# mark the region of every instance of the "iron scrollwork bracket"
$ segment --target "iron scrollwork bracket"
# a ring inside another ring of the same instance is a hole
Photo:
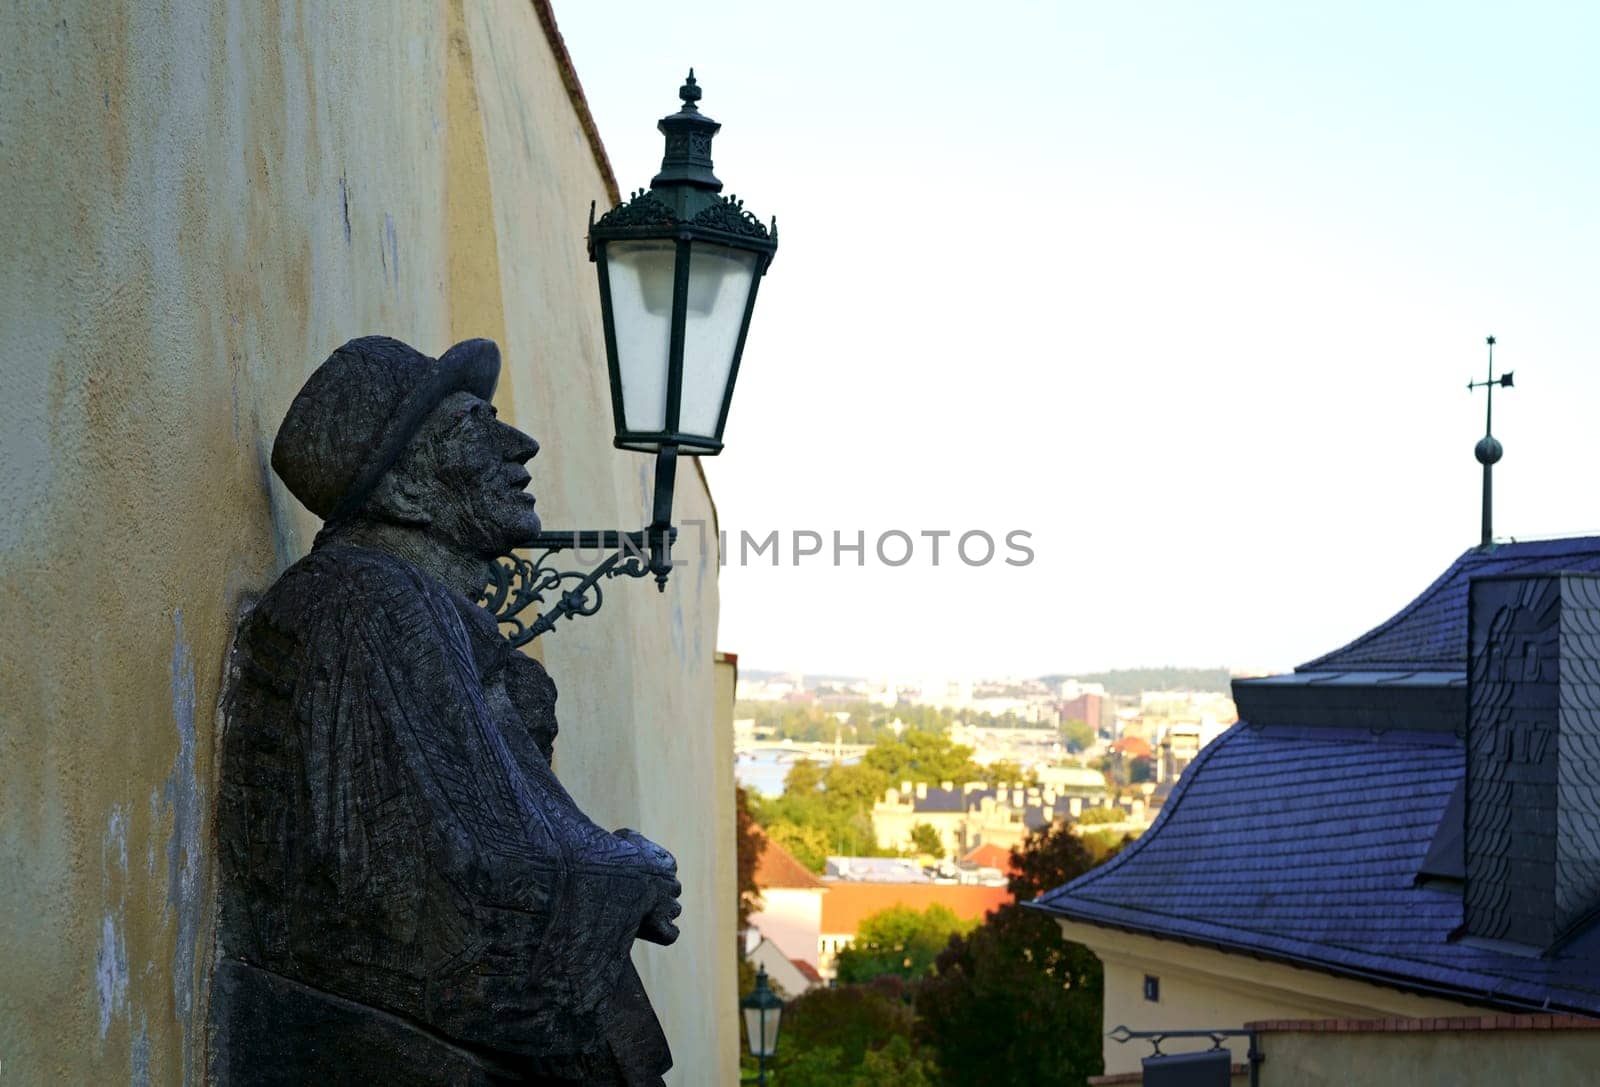
[[[508,630],[505,635],[512,647],[521,647],[554,627],[562,617],[594,616],[605,599],[601,582],[617,576],[642,577],[654,575],[662,591],[671,568],[670,549],[678,534],[675,527],[653,527],[637,532],[588,531],[541,533],[528,548],[531,558],[511,552],[498,558],[491,566],[491,579],[478,601]],[[606,556],[589,572],[561,570],[554,563],[559,553],[570,550],[600,551]],[[530,622],[523,620],[522,613],[536,604],[541,608]]]

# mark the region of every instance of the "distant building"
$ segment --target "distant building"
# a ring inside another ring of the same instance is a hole
[[[981,782],[928,784],[903,782],[898,789],[889,789],[872,810],[874,830],[880,848],[911,850],[913,828],[920,823],[930,826],[940,835],[944,857],[957,856],[988,842],[1007,849],[1019,845],[1029,832],[1062,820],[1076,818],[1084,808],[1108,803],[1104,778],[1096,771],[1077,768],[1077,784],[1059,786],[1018,784],[996,787]]]
[[[960,859],[985,867],[993,868],[1009,876],[1015,871],[1011,861],[1010,851],[992,843],[985,843],[968,852]]]
[[[821,974],[828,979],[836,976],[836,958],[839,952],[853,943],[862,920],[871,915],[899,905],[921,912],[936,904],[943,905],[964,920],[978,919],[1014,899],[1007,887],[977,886],[923,881],[902,883],[829,880],[822,901],[819,966]]]
[[[759,860],[755,876],[760,898],[760,909],[750,915],[749,925],[776,946],[785,957],[805,961],[815,968],[818,964],[819,938],[822,920],[822,900],[826,892],[825,884],[778,844],[769,838]]]
[[[1125,736],[1113,742],[1109,747],[1112,753],[1128,761],[1137,758],[1153,758],[1154,750],[1149,742],[1139,736]]]
[[[1272,1082],[1332,1082],[1292,1062],[1312,1045],[1339,1082],[1575,1082],[1600,1060],[1596,1032],[1550,1035],[1566,1058],[1528,1034],[1513,1051],[1509,1031],[1584,1027],[1570,1016],[1600,1017],[1600,679],[1600,537],[1502,545],[1469,551],[1399,614],[1355,641],[1288,674],[1233,682],[1242,721],[1193,757],[1152,829],[1115,859],[1037,900],[1068,938],[1091,947],[1104,964],[1104,1026],[1137,1030],[1235,1028],[1265,1020],[1264,1051]],[[1107,1041],[1106,1073],[1135,1073],[1141,1050]],[[1402,1079],[1401,1067],[1428,1070],[1425,1079]],[[1162,757],[1180,758],[1174,733]],[[1511,1051],[1519,1068],[1499,1078]]]
[[[813,963],[801,958],[790,958],[769,938],[761,936],[753,947],[747,951],[745,957],[753,966],[766,969],[771,984],[784,998],[791,998],[827,983]]]
[[[934,883],[934,877],[926,872],[921,865],[909,859],[886,857],[861,857],[831,856],[826,859],[824,877],[831,880],[847,880],[857,882],[904,883]]]
[[[1052,789],[1059,795],[1079,797],[1087,801],[1102,797],[1106,794],[1107,780],[1101,771],[1088,767],[1073,765],[1055,765],[1036,768],[1034,774],[1037,784],[1043,789]]]
[[[1057,724],[1064,724],[1074,719],[1083,721],[1099,732],[1109,734],[1114,731],[1116,722],[1115,707],[1111,700],[1102,693],[1085,690],[1071,698],[1058,701],[1055,705]]]

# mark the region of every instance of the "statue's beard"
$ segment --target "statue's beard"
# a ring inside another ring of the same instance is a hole
[[[531,503],[506,490],[495,493],[482,493],[450,503],[450,509],[434,519],[433,531],[456,548],[489,559],[530,543],[540,530],[541,522]]]

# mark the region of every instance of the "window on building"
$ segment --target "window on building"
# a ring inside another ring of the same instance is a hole
[[[1159,1002],[1160,996],[1160,978],[1152,975],[1145,975],[1143,981],[1143,991],[1144,999],[1151,1002]]]

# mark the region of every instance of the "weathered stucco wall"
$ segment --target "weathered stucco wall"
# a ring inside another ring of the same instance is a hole
[[[1271,1019],[1479,1016],[1484,1010],[1253,958],[1063,920],[1060,925],[1066,937],[1090,948],[1104,965],[1104,1031],[1124,1024],[1132,1030],[1240,1028],[1247,1022]],[[1104,1044],[1104,1070],[1107,1074],[1136,1072],[1150,1051],[1148,1043],[1132,1041],[1122,1045],[1108,1038]],[[1160,978],[1160,1001],[1145,1001],[1142,981],[1147,974]],[[1162,1043],[1165,1053],[1209,1048],[1209,1041]],[[1245,1061],[1249,1044],[1243,1039],[1230,1043],[1236,1063]]]
[[[1454,1087],[1581,1087],[1595,1083],[1600,1065],[1600,1029],[1591,1026],[1586,1029],[1549,1029],[1373,1031],[1274,1030],[1263,1034],[1261,1044],[1266,1057],[1260,1072],[1260,1087],[1343,1087],[1352,1083],[1372,1087],[1417,1087],[1436,1084]]]
[[[211,951],[211,817],[219,687],[224,651],[242,606],[309,546],[317,525],[271,476],[267,457],[278,420],[300,383],[333,347],[355,335],[384,331],[434,353],[466,335],[498,338],[507,362],[500,407],[545,445],[531,467],[547,525],[639,527],[649,470],[644,458],[611,451],[595,288],[581,239],[590,199],[606,204],[608,188],[533,6],[521,0],[420,5],[72,1],[0,11],[0,427],[0,860],[0,1055],[8,1082],[173,1083],[203,1076],[205,975]],[[645,979],[675,1047],[678,1083],[718,1082],[734,1053],[731,846],[723,835],[713,696],[717,563],[688,530],[680,569],[663,596],[645,582],[611,585],[605,610],[548,636],[545,657],[561,689],[560,773],[600,822],[638,827],[678,852],[685,882],[684,938],[674,949],[640,955]],[[700,474],[688,465],[679,474],[680,516],[714,517]]]

